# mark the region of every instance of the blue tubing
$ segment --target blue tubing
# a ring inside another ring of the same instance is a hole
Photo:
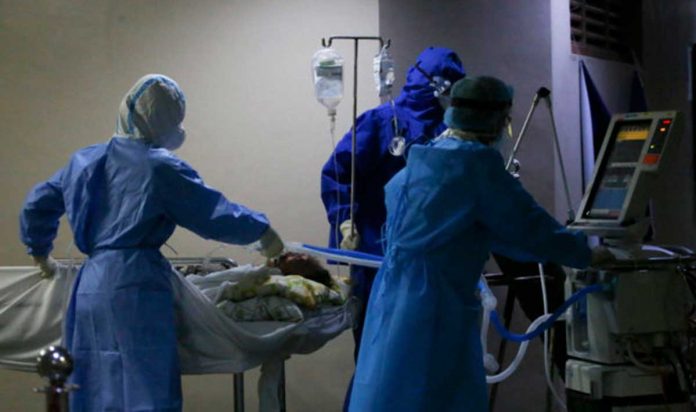
[[[337,249],[321,247],[307,244],[302,244],[302,246],[308,249],[314,250],[325,253],[344,256],[349,257],[360,259],[369,260],[377,262],[382,262],[383,258],[382,256],[375,255],[362,252],[353,251],[341,249]]]
[[[507,330],[500,321],[499,315],[495,310],[491,312],[490,317],[491,322],[498,332],[504,339],[516,342],[522,342],[534,339],[550,328],[553,324],[569,307],[588,294],[598,292],[603,290],[603,286],[599,284],[595,284],[586,287],[576,292],[567,300],[545,321],[534,330],[524,334],[516,334]],[[338,249],[328,248],[305,244],[302,244],[303,247],[320,252],[378,262],[382,262],[383,257],[381,256],[360,252]],[[479,280],[479,288],[483,287],[482,282]]]
[[[553,324],[569,307],[588,294],[598,292],[603,290],[603,286],[599,284],[593,284],[595,285],[588,286],[576,292],[557,309],[551,316],[551,317],[538,326],[535,330],[524,334],[516,334],[507,330],[500,321],[497,311],[491,311],[491,322],[499,333],[504,339],[516,342],[523,342],[537,337],[550,328]]]

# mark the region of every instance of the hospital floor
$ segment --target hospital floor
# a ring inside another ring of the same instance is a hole
[[[341,335],[313,354],[293,356],[286,364],[286,391],[288,412],[340,412],[346,387],[352,372],[352,353],[353,343],[350,331]],[[546,390],[542,364],[541,345],[538,340],[532,344],[518,372],[500,385],[495,412],[544,412]],[[234,404],[232,375],[201,375],[183,377],[184,412],[204,412],[233,411]],[[42,386],[44,382],[35,374],[14,372],[0,369],[0,411],[38,411],[45,410],[43,395],[33,393],[32,388]],[[258,369],[245,373],[245,404],[247,412],[258,412],[258,402],[256,391]],[[518,331],[525,330],[529,321],[520,318],[522,311],[516,308],[512,329]],[[491,351],[497,350],[497,340],[492,332],[489,347]],[[516,347],[510,345],[505,365],[513,358]],[[504,296],[498,296],[499,300],[504,302]]]

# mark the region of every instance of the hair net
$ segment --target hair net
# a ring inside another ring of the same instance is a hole
[[[120,107],[116,131],[117,135],[138,139],[143,139],[152,143],[156,146],[174,150],[181,146],[185,138],[185,132],[181,125],[185,115],[185,96],[176,82],[167,76],[156,74],[150,74],[139,79],[123,98]]]
[[[451,106],[446,110],[444,121],[447,126],[453,129],[491,134],[498,134],[502,129],[509,114],[513,96],[513,88],[497,78],[484,76],[461,79],[453,85],[451,93]]]

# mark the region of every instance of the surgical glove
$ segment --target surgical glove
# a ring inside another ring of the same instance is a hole
[[[260,253],[264,256],[268,258],[273,258],[279,255],[283,252],[284,248],[284,244],[283,242],[275,230],[269,226],[262,236],[259,240],[261,245],[261,249]]]
[[[605,265],[616,261],[615,255],[607,248],[603,246],[597,246],[592,249],[591,260],[591,266],[595,267]]]
[[[41,278],[49,279],[53,277],[58,267],[57,261],[50,256],[33,256],[34,264],[39,267],[41,271]]]
[[[348,219],[341,223],[339,227],[341,233],[343,238],[340,244],[340,248],[346,250],[355,250],[359,247],[360,241],[360,237],[351,219]]]

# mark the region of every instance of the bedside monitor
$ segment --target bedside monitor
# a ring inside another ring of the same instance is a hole
[[[610,225],[623,226],[631,224],[645,215],[645,211],[651,196],[651,175],[655,175],[661,163],[666,145],[670,140],[678,112],[665,112],[628,113],[613,116],[601,148],[590,185],[583,198],[580,209],[574,224],[582,226],[593,225],[605,226]]]

